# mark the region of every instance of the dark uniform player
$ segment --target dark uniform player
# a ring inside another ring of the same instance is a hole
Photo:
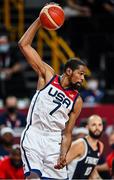
[[[82,139],[85,144],[86,148],[86,153],[81,159],[80,161],[80,158],[77,162],[77,164],[73,177],[74,180],[76,178],[81,179],[88,179],[95,166],[96,165],[97,165],[99,158],[99,145],[98,143],[98,148],[97,150],[93,150],[91,146],[89,144],[86,138],[85,138],[83,139]],[[78,172],[77,170],[78,168]]]
[[[98,140],[100,137],[102,133],[103,129],[103,125],[102,120],[99,116],[95,115],[94,115],[90,117],[88,121],[88,126],[89,134],[87,137],[83,138],[81,138],[73,142],[71,147],[68,153],[67,158],[67,163],[71,162],[72,160],[74,161],[70,164],[69,165],[69,178],[78,179],[89,179],[91,176],[91,179],[100,177],[95,169],[96,164],[97,165],[100,155],[103,150],[103,144]],[[74,167],[74,168],[72,167],[73,165]],[[71,175],[70,173],[71,170]]]

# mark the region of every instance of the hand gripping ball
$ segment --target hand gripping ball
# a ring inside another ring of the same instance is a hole
[[[49,4],[45,6],[44,7],[41,11],[39,16],[40,18],[40,20],[42,27],[48,30],[54,30],[58,29],[63,25],[64,21],[65,18],[63,9],[57,4]]]

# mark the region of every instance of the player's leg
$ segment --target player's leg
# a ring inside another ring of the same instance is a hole
[[[22,147],[21,149],[21,153],[23,164],[24,174],[26,179],[36,179],[34,178],[40,179],[40,178],[42,175],[42,171],[43,163],[41,159],[39,159],[35,151],[34,153],[34,150],[30,150],[32,149],[29,150],[27,147],[27,150],[24,146],[24,153]]]
[[[33,172],[31,172],[30,175],[25,177],[26,180],[33,179],[40,179],[40,177],[38,176],[39,175]]]
[[[21,139],[21,155],[23,163],[24,174],[25,174],[26,179],[36,179],[34,178],[40,179],[40,178],[42,175],[43,166],[43,162],[42,157],[43,159],[43,153],[41,147],[40,149],[42,142],[42,137],[37,133],[36,135],[36,132],[32,130],[29,129],[26,133],[26,135],[24,134]],[[36,139],[37,136],[39,136],[41,137]]]
[[[44,166],[42,175],[42,179],[50,179],[57,180],[61,179],[65,180],[63,179],[69,179],[67,178],[68,176],[66,167],[62,168],[64,169],[59,169],[59,170],[54,168],[54,167],[57,163],[58,157],[59,159],[61,144],[61,135],[55,134],[57,133],[53,133],[53,135],[51,136],[46,137],[47,141],[45,143],[47,144],[45,144],[47,148],[45,148],[46,150],[46,157],[44,161]]]

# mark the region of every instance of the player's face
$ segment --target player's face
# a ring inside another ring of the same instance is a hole
[[[103,124],[102,119],[98,118],[91,120],[88,125],[89,135],[94,139],[99,139],[101,137],[103,130]]]
[[[84,66],[80,65],[79,68],[73,71],[72,72],[71,76],[70,77],[70,85],[71,85],[73,89],[77,89],[80,88],[84,80],[84,78],[86,71],[87,68]]]

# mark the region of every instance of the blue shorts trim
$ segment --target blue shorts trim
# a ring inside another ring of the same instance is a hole
[[[32,107],[30,118],[30,124],[27,125],[29,126],[27,126],[25,131],[23,135],[22,142],[21,140],[21,145],[24,155],[26,161],[29,171],[31,171],[31,167],[29,163],[29,161],[27,157],[26,152],[23,146],[24,139],[27,131],[32,123],[32,116],[35,104],[39,94],[39,91],[38,94],[37,93],[36,98]]]
[[[41,179],[46,180],[68,180],[70,178],[61,179],[51,178],[45,177],[41,177]]]
[[[36,173],[40,178],[42,175],[41,171],[36,169],[31,169],[31,170],[25,173],[25,175],[24,173],[25,177],[29,176],[31,172],[32,172]]]

